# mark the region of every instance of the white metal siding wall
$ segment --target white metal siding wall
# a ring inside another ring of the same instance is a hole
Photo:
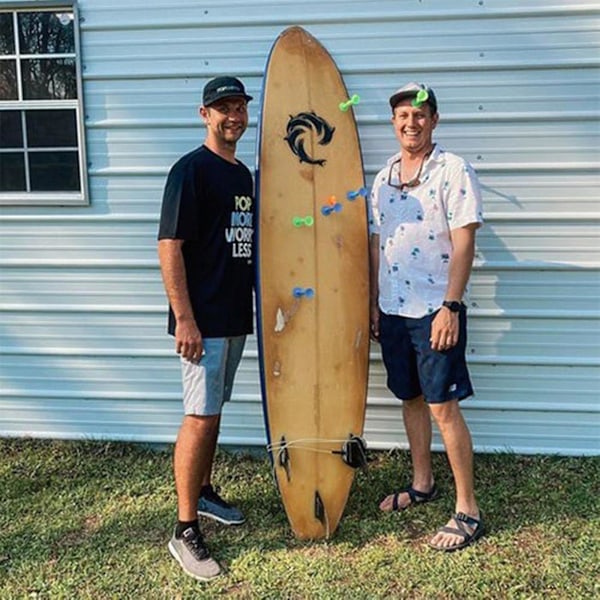
[[[81,0],[80,5],[91,206],[84,208],[3,208],[0,222],[2,295],[0,302],[0,435],[73,438],[96,437],[164,442],[173,441],[181,416],[179,367],[165,330],[165,304],[155,251],[155,238],[163,183],[170,164],[204,139],[195,108],[205,79],[224,72],[241,75],[253,96],[250,128],[239,147],[242,160],[252,167],[263,66],[274,38],[288,25],[301,24],[318,37],[336,58],[350,91],[362,97],[357,112],[368,182],[397,146],[389,122],[389,93],[410,79],[429,82],[437,92],[442,119],[437,131],[438,142],[474,163],[484,186],[487,226],[479,233],[477,263],[472,279],[469,355],[477,397],[464,403],[476,448],[575,454],[599,454],[599,381],[598,128],[599,9],[597,1],[537,0],[249,1]],[[255,339],[250,340],[224,420],[222,442],[261,445],[264,441]],[[378,348],[373,348],[366,435],[371,448],[406,444],[398,404],[387,391]]]

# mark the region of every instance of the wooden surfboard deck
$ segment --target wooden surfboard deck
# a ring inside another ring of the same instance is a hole
[[[278,37],[271,51],[265,76],[258,145],[257,196],[258,215],[257,290],[258,332],[265,418],[276,479],[290,524],[297,537],[304,539],[328,538],[339,524],[356,470],[346,464],[340,453],[346,449],[362,453],[357,444],[344,445],[353,436],[362,436],[365,413],[369,349],[368,270],[368,242],[365,189],[360,146],[352,107],[343,112],[339,107],[349,96],[333,59],[316,39],[300,27],[289,27]]]

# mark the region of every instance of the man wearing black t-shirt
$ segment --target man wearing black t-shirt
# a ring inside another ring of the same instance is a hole
[[[174,470],[178,502],[178,522],[168,548],[187,574],[201,580],[208,580],[220,574],[220,566],[210,555],[199,530],[198,514],[231,525],[244,523],[243,513],[220,497],[210,483],[223,403],[230,398],[234,375],[240,361],[246,337],[253,329],[252,293],[253,283],[252,250],[254,210],[252,177],[247,167],[235,158],[236,144],[248,126],[247,102],[251,100],[240,81],[232,77],[218,77],[206,83],[200,115],[207,128],[204,144],[177,161],[169,173],[164,191],[158,238],[158,250],[163,281],[169,302],[168,332],[175,337],[175,348],[181,359],[183,386],[184,416],[175,447]]]

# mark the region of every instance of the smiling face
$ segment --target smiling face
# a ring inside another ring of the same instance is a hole
[[[207,127],[207,145],[219,148],[235,149],[236,144],[248,126],[248,121],[247,102],[244,98],[238,97],[228,97],[219,100],[208,106],[200,108],[200,113]]]
[[[392,121],[396,135],[399,141],[403,151],[416,156],[427,153],[431,148],[433,131],[437,125],[439,117],[437,112],[432,114],[430,104],[424,104],[419,107],[413,107],[411,99],[406,99],[398,103],[395,107],[393,112]]]

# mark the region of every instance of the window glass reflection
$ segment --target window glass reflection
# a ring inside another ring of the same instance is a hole
[[[77,131],[75,110],[46,110],[26,111],[26,122],[28,146],[32,148],[41,147],[77,147]]]
[[[75,53],[74,34],[73,13],[33,12],[22,12],[18,14],[20,54],[44,54]]]
[[[26,190],[25,175],[24,156],[23,152],[0,153],[0,192],[13,192]]]
[[[18,100],[18,91],[17,80],[16,61],[14,60],[0,60],[0,100]]]
[[[23,94],[24,99],[73,99],[77,97],[75,59],[29,59],[21,61],[22,68]]]
[[[78,154],[76,151],[70,152],[33,152],[29,153],[29,158],[31,187],[32,191],[79,191],[79,175]]]
[[[0,148],[23,148],[23,143],[21,113],[20,111],[0,111]]]
[[[0,54],[14,54],[15,50],[13,26],[13,13],[0,13]]]

